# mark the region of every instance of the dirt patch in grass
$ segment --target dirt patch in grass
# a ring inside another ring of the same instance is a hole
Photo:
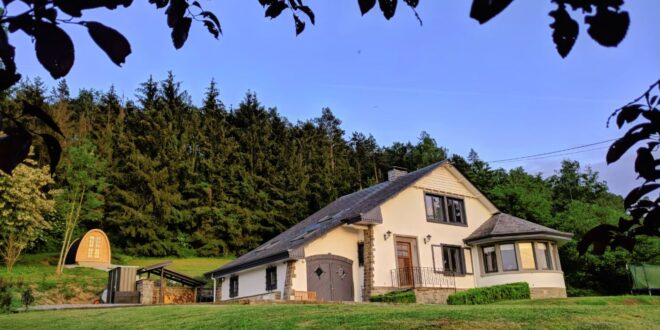
[[[630,298],[628,299],[623,300],[623,304],[626,305],[638,305],[639,303],[638,299]]]
[[[494,330],[515,329],[521,329],[521,326],[518,324],[513,322],[501,320],[483,321],[466,320],[444,319],[438,319],[440,320],[435,320],[428,325],[428,327],[425,326],[421,328],[432,328],[452,330],[467,329],[479,330],[482,329]]]

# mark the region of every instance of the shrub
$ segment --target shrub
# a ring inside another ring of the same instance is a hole
[[[12,297],[11,282],[7,281],[0,277],[0,313],[5,313],[11,311]]]
[[[464,291],[455,293],[449,296],[447,303],[451,305],[484,304],[492,303],[503,300],[530,299],[530,290],[527,282],[518,282],[516,283],[471,289]]]
[[[28,307],[34,304],[35,300],[32,290],[29,286],[28,288],[24,290],[21,296],[21,300],[22,304],[25,308],[26,312],[28,309]]]
[[[416,297],[414,291],[410,290],[400,291],[390,292],[385,294],[373,296],[369,297],[371,302],[376,302],[399,303],[416,303]]]

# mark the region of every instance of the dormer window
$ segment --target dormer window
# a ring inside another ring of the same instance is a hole
[[[427,193],[425,196],[425,204],[427,221],[432,222],[463,225],[466,225],[466,221],[464,201],[461,199]]]

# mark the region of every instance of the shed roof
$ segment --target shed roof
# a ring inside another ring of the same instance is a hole
[[[138,275],[142,274],[147,273],[153,274],[157,276],[162,276],[167,279],[192,287],[200,287],[206,284],[206,282],[198,280],[189,276],[175,271],[167,268],[173,261],[167,261],[162,263],[152,265],[142,268],[137,271]]]
[[[544,236],[560,240],[567,240],[571,238],[573,234],[560,231],[537,224],[505,213],[497,213],[486,221],[463,241],[468,244],[490,239],[507,237]]]

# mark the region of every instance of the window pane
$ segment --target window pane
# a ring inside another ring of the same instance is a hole
[[[456,222],[456,216],[454,200],[449,198],[447,200],[448,220],[450,222]]]
[[[536,264],[535,264],[533,248],[531,241],[530,243],[518,243],[518,245],[521,257],[522,268],[525,269],[536,269]]]
[[[435,217],[434,214],[434,209],[433,200],[432,196],[428,195],[425,195],[425,200],[426,214],[428,219],[432,219]]]
[[[446,220],[445,216],[444,205],[444,198],[440,197],[434,196],[433,201],[433,203],[435,211],[435,216],[437,220],[444,221]]]
[[[550,251],[548,248],[547,243],[536,243],[536,251],[535,249],[537,262],[539,266],[539,269],[545,270],[552,269],[552,263],[551,258]]]
[[[465,272],[469,274],[473,273],[471,250],[472,249],[466,248],[468,249],[464,249],[465,259]]]
[[[498,271],[497,261],[495,251],[495,247],[493,246],[483,247],[483,256],[485,265],[485,270],[487,273],[496,272]]]
[[[461,260],[461,256],[460,249],[458,248],[452,248],[451,251],[453,259],[453,271],[457,273],[464,274],[463,268]]]
[[[451,265],[451,259],[449,255],[449,250],[447,247],[443,247],[443,270],[446,271],[453,271],[453,267]]]
[[[517,260],[516,257],[515,248],[513,244],[504,244],[500,246],[503,271],[507,271],[518,270]]]

